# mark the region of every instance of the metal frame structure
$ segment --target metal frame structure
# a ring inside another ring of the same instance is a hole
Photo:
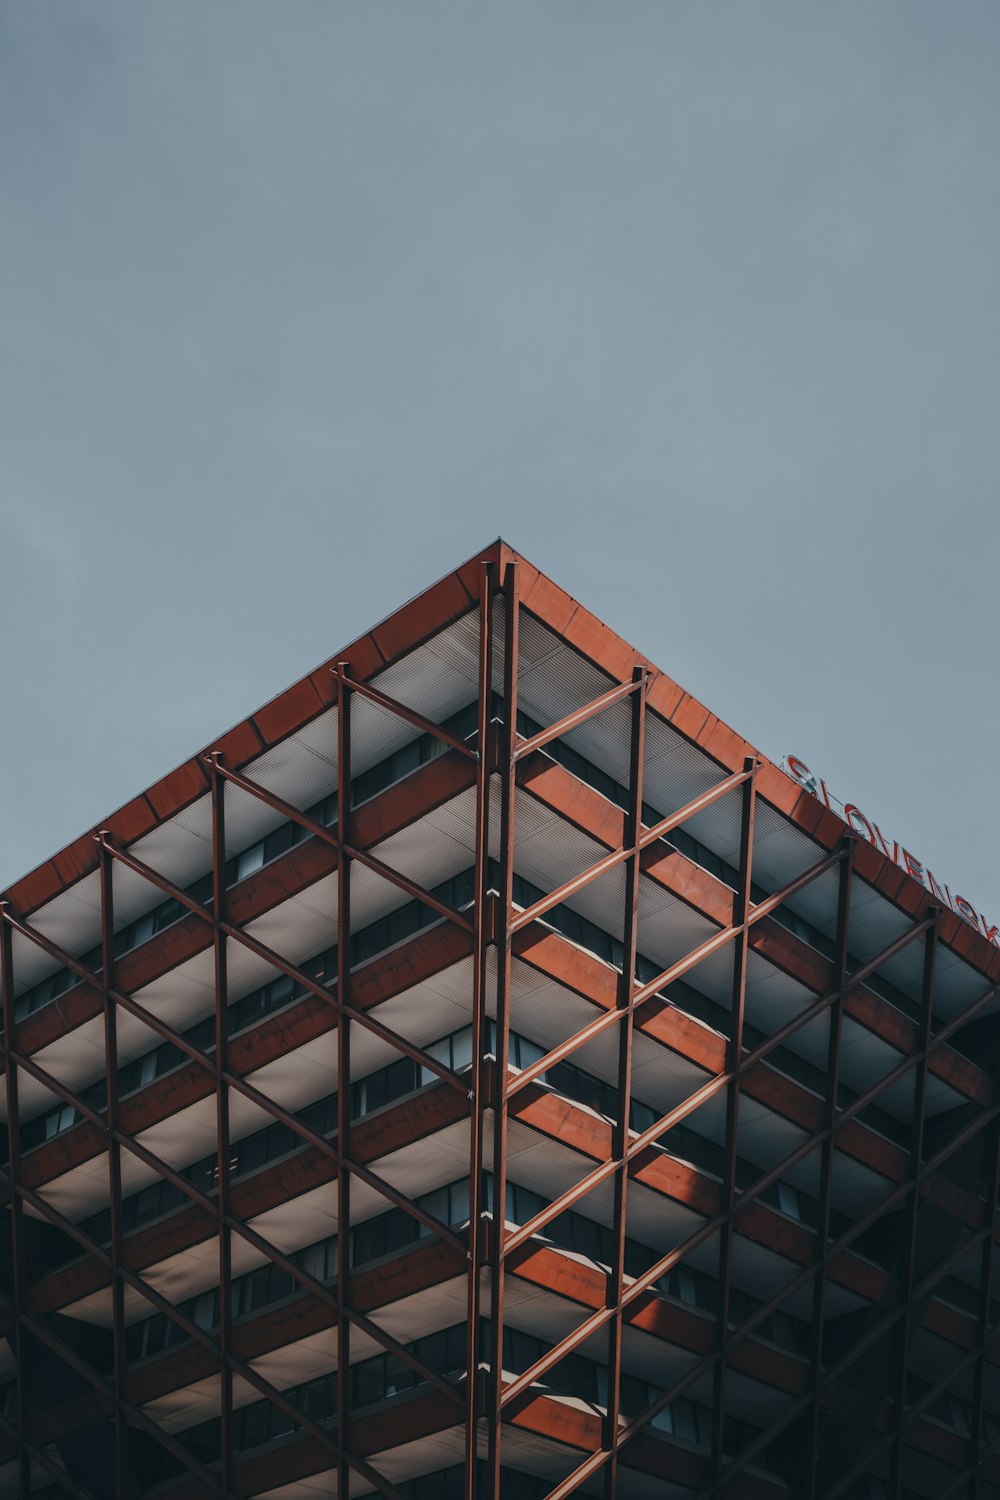
[[[331,664],[327,706],[336,705],[336,828],[329,828],[255,779],[247,758],[213,746],[199,762],[211,803],[212,897],[202,902],[136,854],[111,825],[94,832],[100,893],[101,967],[94,970],[53,941],[12,895],[0,905],[0,981],[3,993],[3,1066],[8,1108],[8,1158],[0,1182],[9,1205],[12,1279],[0,1302],[17,1357],[13,1412],[0,1422],[26,1495],[35,1469],[77,1500],[96,1498],[36,1437],[29,1350],[40,1347],[72,1371],[113,1431],[112,1496],[133,1500],[127,1435],[135,1429],[163,1446],[204,1495],[244,1496],[234,1437],[234,1381],[269,1399],[321,1452],[342,1497],[358,1482],[395,1500],[405,1494],[358,1445],[352,1398],[351,1347],[354,1330],[404,1363],[453,1410],[464,1434],[464,1500],[500,1500],[506,1435],[553,1369],[599,1334],[605,1341],[608,1397],[597,1435],[550,1488],[547,1500],[600,1489],[613,1500],[633,1446],[656,1417],[700,1381],[712,1390],[711,1446],[691,1492],[698,1500],[742,1494],[746,1472],[798,1423],[805,1500],[836,1500],[888,1452],[888,1496],[902,1500],[906,1438],[941,1394],[969,1374],[974,1385],[972,1430],[948,1494],[987,1496],[986,1470],[1000,1443],[984,1421],[992,1366],[1000,1362],[992,1300],[1000,1157],[1000,1099],[993,1070],[987,1098],[942,1148],[925,1153],[928,1079],[956,1033],[995,1008],[1000,982],[985,962],[981,994],[948,1021],[935,1021],[936,969],[952,918],[925,900],[910,908],[909,926],[859,965],[851,961],[852,891],[858,878],[859,845],[853,830],[834,830],[815,861],[767,896],[755,898],[755,830],[764,763],[755,752],[720,761],[715,783],[648,827],[643,820],[647,732],[658,675],[644,660],[619,651],[609,687],[532,736],[517,731],[523,562],[498,545],[466,577],[467,606],[477,609],[477,718],[472,743],[367,679],[376,673],[346,653]],[[469,768],[475,793],[472,913],[455,908],[374,853],[352,810],[352,706],[360,698],[434,739]],[[352,969],[352,872],[356,864],[432,911],[467,942],[472,958],[472,1067],[461,1075],[358,1003]],[[469,1228],[456,1232],[359,1157],[352,1113],[352,1040],[359,1027],[429,1072],[460,1101],[469,1136]],[[629,720],[627,804],[607,852],[526,908],[514,903],[519,808],[530,768],[556,741],[622,705]],[[540,929],[546,916],[618,869],[624,874],[623,956],[612,1003],[520,1072],[509,1069],[512,970],[520,934]],[[336,875],[336,979],[327,985],[253,934],[234,915],[225,883],[227,789],[259,800],[329,852]],[[458,1379],[430,1367],[356,1302],[349,1232],[353,1184],[362,1184],[414,1219],[465,1268],[466,1374]],[[505,1223],[509,1120],[520,1096],[605,1032],[617,1044],[617,1105],[606,1156],[523,1225]],[[337,1132],[325,1136],[251,1082],[233,1062],[229,1034],[229,957],[241,946],[332,1012],[337,1083]],[[339,1226],[336,1281],[320,1282],[234,1210],[229,1109],[237,1096],[289,1129],[327,1163]],[[545,1227],[599,1188],[611,1188],[613,1248],[599,1304],[528,1369],[504,1377],[505,1283]],[[730,918],[650,980],[639,980],[640,896],[646,862],[672,833],[729,797],[739,803],[739,862]],[[177,903],[211,934],[215,994],[214,1046],[201,1049],[122,986],[115,951],[115,874],[121,868]],[[317,1422],[240,1354],[233,1327],[233,1246],[240,1241],[282,1270],[322,1308],[337,1337],[337,1412]],[[203,1192],[125,1127],[118,1090],[118,1019],[135,1017],[205,1074],[215,1101],[216,1192]],[[649,1127],[631,1129],[633,1043],[672,985],[723,953],[732,959],[730,1018],[722,1065]],[[717,1098],[725,1103],[725,1124],[718,1208],[638,1277],[625,1272],[629,1186],[668,1133]],[[135,1157],[211,1221],[218,1244],[219,1318],[214,1334],[193,1321],[132,1264],[122,1220],[122,1162]],[[218,1466],[207,1467],[133,1399],[126,1351],[126,1292],[137,1293],[209,1355],[219,1378],[220,1441]],[[663,1276],[714,1237],[718,1244],[718,1308],[713,1340],[645,1410],[628,1417],[620,1410],[624,1332]],[[836,874],[838,889],[832,983],[801,1011],[751,1046],[745,1038],[748,968],[758,926],[823,877]],[[39,1063],[15,1015],[15,937],[75,974],[103,1016],[108,1101],[101,1111]],[[99,1133],[107,1156],[110,1244],[100,1245],[25,1179],[19,1141],[19,1077],[41,1085]],[[739,1181],[741,1101],[748,1081],[797,1035],[822,1017],[829,1027],[820,1127],[747,1186]],[[734,1243],[769,1189],[813,1152],[819,1159],[818,1218],[808,1261],[738,1326],[730,1315]],[[764,1321],[801,1291],[811,1299],[811,1339],[804,1390],[742,1452],[731,1452],[726,1436],[727,1376]],[[90,1257],[111,1293],[112,1378],[93,1367],[35,1307],[25,1249],[25,1214],[56,1226]],[[840,1099],[844,1017],[868,980],[917,942],[924,950],[921,1006],[912,1046],[891,1069],[847,1104]],[[913,1083],[912,1139],[902,1180],[844,1232],[831,1231],[836,1151],[872,1104],[909,1077]],[[831,1271],[878,1220],[898,1210],[905,1220],[902,1263],[863,1333],[845,1354],[829,1357],[825,1339]],[[912,1339],[926,1301],[955,1266],[974,1251],[980,1258],[980,1297],[973,1344],[940,1384],[911,1401],[908,1380]],[[838,1389],[877,1344],[892,1336],[892,1386],[868,1441],[845,1473],[823,1474],[820,1440]],[[944,1166],[980,1136],[989,1161],[967,1233],[923,1279],[917,1277],[920,1211]],[[479,1327],[488,1308],[490,1335],[484,1346]]]

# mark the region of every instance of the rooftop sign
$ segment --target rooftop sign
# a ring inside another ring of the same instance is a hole
[[[843,803],[832,794],[823,780],[815,776],[799,757],[788,755],[784,763],[787,771],[799,785],[824,802],[826,807],[840,817],[859,836],[874,846],[902,870],[920,883],[940,902],[945,905],[994,945],[1000,948],[1000,929],[975,910],[971,902],[959,895],[953,896],[948,885],[941,885],[930,870],[897,841],[887,839],[877,824],[870,820],[858,806],[851,802]]]

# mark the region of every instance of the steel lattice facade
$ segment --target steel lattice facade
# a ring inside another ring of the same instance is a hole
[[[1000,1497],[1000,1351],[993,1277],[1000,1129],[997,1089],[998,949],[503,543],[495,543],[6,892],[0,925],[6,1131],[0,1363],[0,1497],[314,1497],[691,1497]]]

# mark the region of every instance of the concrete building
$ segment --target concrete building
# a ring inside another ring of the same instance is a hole
[[[650,1500],[1000,1497],[1000,1389],[993,1275],[999,1138],[996,1055],[1000,969],[995,932],[854,812],[843,822],[800,762],[786,775],[503,542],[494,543],[6,891],[0,924],[6,1107],[0,1321],[0,1496],[305,1500],[321,1495],[557,1500],[575,1493]]]

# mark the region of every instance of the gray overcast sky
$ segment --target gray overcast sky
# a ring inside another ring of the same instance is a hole
[[[0,702],[0,884],[15,878],[500,532],[774,759],[794,751],[961,891],[1000,921],[994,764],[1000,717],[995,686],[1000,220],[1000,9],[995,0],[819,0],[522,4],[367,3],[0,0]]]

